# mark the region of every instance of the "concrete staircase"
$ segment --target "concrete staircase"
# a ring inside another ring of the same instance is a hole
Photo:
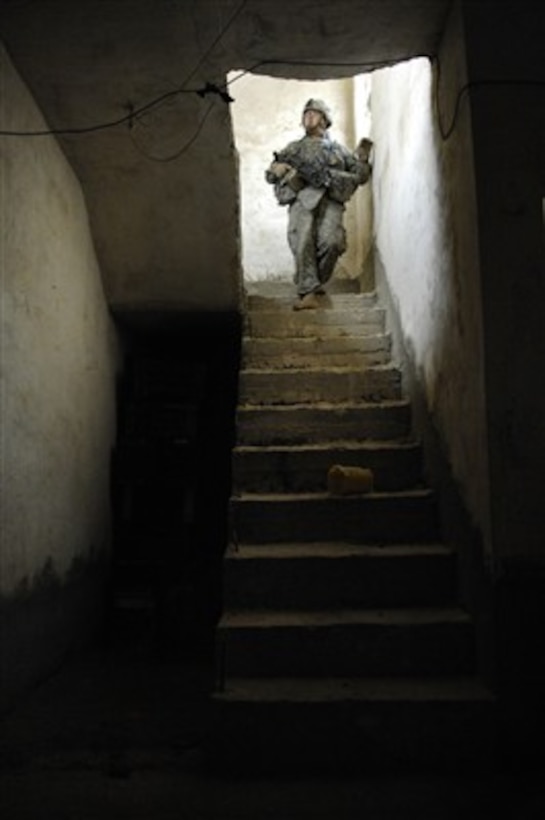
[[[476,678],[475,632],[471,617],[457,604],[456,555],[442,543],[434,492],[422,484],[420,447],[411,434],[411,407],[402,390],[401,372],[392,362],[385,313],[372,294],[334,292],[324,300],[324,310],[292,312],[289,284],[266,284],[249,291],[237,418],[238,441],[233,455],[232,542],[225,559],[225,607],[218,631],[218,690],[215,694],[210,756],[219,769],[262,772],[274,770],[364,772],[371,768],[447,767],[482,764],[492,755],[493,700]],[[332,495],[327,488],[327,470],[334,464],[370,467],[374,476],[373,492],[356,495]]]

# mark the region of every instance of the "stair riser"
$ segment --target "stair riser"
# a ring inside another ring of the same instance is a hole
[[[223,653],[223,666],[227,680],[231,677],[377,677],[385,676],[418,677],[465,674],[473,671],[475,657],[472,628],[466,623],[439,622],[430,624],[344,624],[314,627],[309,626],[223,627],[218,628],[218,651]]]
[[[254,337],[284,338],[291,337],[317,337],[328,338],[342,336],[374,335],[385,332],[385,312],[381,309],[364,309],[346,311],[340,310],[291,312],[287,311],[254,311],[247,316],[245,333]]]
[[[399,770],[405,775],[412,770],[446,772],[450,777],[455,770],[473,774],[487,766],[493,767],[497,747],[493,706],[477,702],[412,702],[350,701],[310,703],[224,702],[219,694],[214,702],[206,753],[208,765],[222,772],[268,776],[272,774],[317,773],[366,776],[370,772],[391,773]]]
[[[410,434],[411,407],[405,403],[392,406],[372,405],[359,407],[293,408],[279,406],[262,408],[243,407],[237,410],[237,435],[238,443],[244,445],[301,444],[346,440],[393,440],[406,437]]]
[[[235,489],[251,492],[284,492],[325,491],[327,487],[327,472],[332,465],[359,466],[373,470],[375,490],[399,490],[416,486],[421,478],[421,450],[418,446],[386,449],[365,449],[347,446],[340,448],[332,445],[330,449],[311,450],[241,450],[233,452],[233,485]]]
[[[239,401],[245,404],[292,404],[316,402],[330,402],[335,403],[346,402],[396,400],[401,398],[401,374],[396,368],[342,372],[337,370],[289,371],[241,371],[239,379]]]
[[[453,555],[445,554],[439,555],[408,555],[391,557],[345,556],[341,558],[251,559],[233,557],[226,561],[224,578],[226,607],[234,609],[261,608],[301,609],[424,606],[447,605],[455,601],[455,563]]]
[[[366,337],[325,339],[317,338],[301,338],[292,340],[289,346],[284,340],[274,339],[247,339],[243,341],[242,361],[244,367],[281,368],[315,367],[368,366],[376,364],[385,364],[390,360],[391,349],[390,338],[384,335]]]
[[[325,497],[270,501],[232,499],[232,518],[234,530],[239,543],[253,544],[282,542],[347,541],[358,543],[404,543],[433,542],[439,539],[436,505],[433,498],[427,496],[409,497],[369,496],[352,497]]]

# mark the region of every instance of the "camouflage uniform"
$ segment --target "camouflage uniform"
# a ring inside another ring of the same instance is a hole
[[[287,145],[285,149],[275,155],[275,161],[266,172],[266,180],[275,186],[275,194],[280,204],[289,206],[288,232],[288,242],[295,260],[294,280],[299,296],[321,291],[323,286],[331,277],[337,260],[346,249],[346,235],[343,223],[345,204],[357,188],[370,177],[370,165],[340,144],[331,140],[326,132],[322,137],[306,136]],[[279,177],[275,170],[275,163],[284,164],[292,169]],[[331,123],[329,115],[325,114],[328,127]],[[308,101],[307,108],[312,104],[321,101]]]

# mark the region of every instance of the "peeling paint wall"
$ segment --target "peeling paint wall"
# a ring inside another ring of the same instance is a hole
[[[488,473],[479,278],[477,260],[475,199],[472,184],[472,158],[466,122],[447,148],[439,136],[433,108],[433,79],[430,61],[421,59],[375,73],[372,92],[373,134],[375,141],[374,197],[377,251],[402,328],[403,342],[419,381],[428,411],[438,432],[457,482],[463,487],[464,500],[475,523],[486,536],[489,527]]]
[[[235,100],[231,110],[240,171],[242,263],[244,280],[251,281],[270,279],[291,279],[295,265],[287,243],[288,208],[279,206],[274,196],[273,187],[265,182],[264,171],[273,159],[273,151],[279,151],[290,142],[302,137],[301,114],[305,101],[314,96],[326,101],[332,111],[333,125],[330,131],[331,137],[353,150],[358,140],[371,132],[369,104],[370,76],[326,81],[285,80],[248,74],[238,79],[237,71],[232,73],[230,91]],[[355,278],[361,275],[372,244],[370,184],[359,189],[347,205],[345,216],[348,248],[337,264],[334,276]]]
[[[0,205],[2,326],[1,331],[1,487],[0,600],[11,617],[2,620],[2,685],[13,671],[14,657],[7,662],[14,634],[21,638],[13,608],[53,586],[58,590],[101,560],[109,544],[109,453],[114,434],[116,345],[108,313],[80,186],[53,137],[33,139],[5,138],[0,145],[1,200]],[[1,51],[0,75],[3,127],[44,128],[44,121],[5,52]],[[28,640],[47,645],[50,611],[37,613],[35,622],[24,625]],[[76,629],[68,609],[63,613],[60,593],[55,614],[57,629]],[[19,684],[36,673],[28,656]],[[18,650],[20,661],[31,651],[23,638]]]

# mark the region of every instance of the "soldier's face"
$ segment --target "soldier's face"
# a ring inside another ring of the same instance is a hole
[[[311,109],[307,109],[303,115],[303,126],[307,134],[323,133],[325,130],[325,122],[323,114],[321,112]]]

